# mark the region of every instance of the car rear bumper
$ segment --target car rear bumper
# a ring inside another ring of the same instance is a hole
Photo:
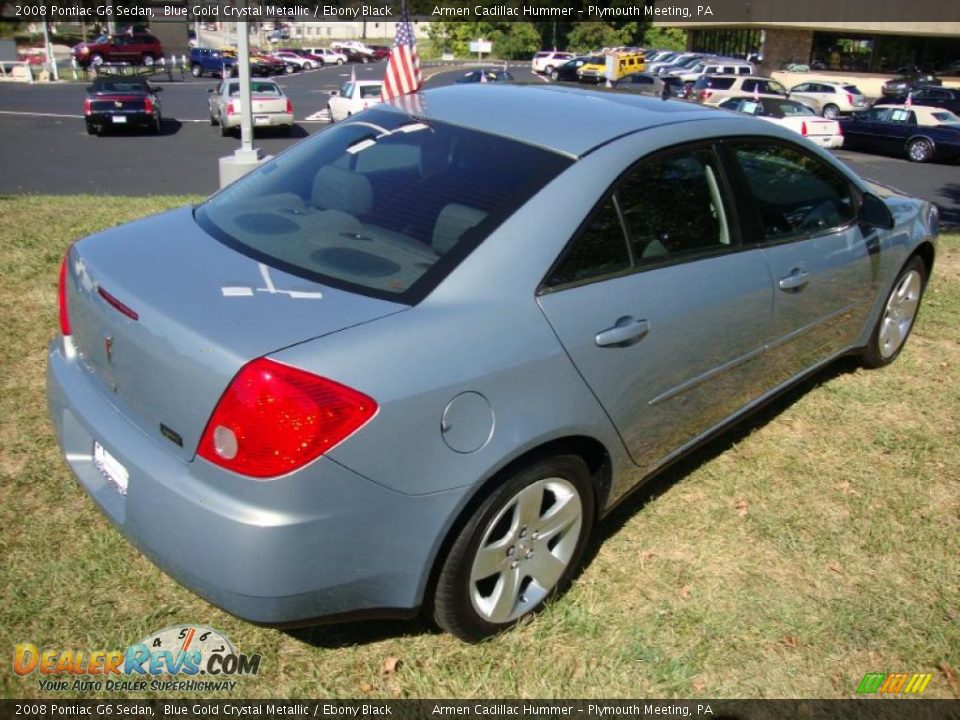
[[[254,112],[253,121],[253,127],[270,127],[291,126],[295,123],[293,114],[287,113],[258,113]],[[226,116],[223,121],[226,128],[230,128],[239,127],[241,123],[241,117],[240,113]]]
[[[831,136],[827,135],[807,135],[807,139],[819,146],[824,148],[833,149],[841,148],[843,146],[844,136],[836,135]]]
[[[108,391],[58,337],[48,352],[47,389],[49,414],[67,464],[89,496],[128,539],[162,569],[202,597],[236,615],[258,623],[287,624],[354,613],[395,615],[419,607],[433,557],[452,515],[457,512],[465,490],[411,496],[389,490],[324,457],[293,474],[272,481],[257,481],[232,474],[200,459],[184,462],[124,418],[110,402]],[[126,495],[121,494],[94,463],[95,441],[126,469],[129,478]]]
[[[93,112],[85,116],[88,125],[107,127],[121,127],[128,126],[139,127],[152,126],[156,121],[156,113],[138,112]]]

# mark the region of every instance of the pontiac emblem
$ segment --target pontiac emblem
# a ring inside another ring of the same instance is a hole
[[[104,347],[106,356],[108,363],[112,363],[112,356],[113,338],[110,336],[106,336],[104,339]]]
[[[121,101],[114,101],[114,103],[115,107],[119,108],[123,107],[123,105]]]

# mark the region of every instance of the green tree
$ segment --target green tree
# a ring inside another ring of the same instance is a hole
[[[634,28],[632,23],[617,29],[606,23],[598,22],[580,22],[574,24],[568,36],[568,48],[572,51],[588,51],[604,47],[613,47],[627,44],[632,36]]]
[[[498,27],[492,30],[490,37],[493,43],[493,53],[498,57],[506,59],[530,59],[534,53],[540,49],[541,38],[539,33],[532,23],[522,22],[507,22],[503,23],[497,23]]]
[[[686,49],[686,31],[679,28],[648,27],[644,34],[642,44],[647,47],[670,50],[680,51]]]
[[[540,48],[540,35],[532,23],[516,22],[475,22],[442,21],[430,23],[427,31],[435,49],[441,53],[453,53],[461,58],[470,55],[469,42],[483,38],[493,43],[493,55],[499,58],[512,59],[527,59]]]

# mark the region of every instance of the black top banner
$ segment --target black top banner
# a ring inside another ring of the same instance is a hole
[[[876,0],[730,0],[648,0],[644,2],[557,0],[538,2],[511,0],[408,0],[411,18],[418,21],[509,22],[563,21],[568,22],[654,22],[670,25],[697,23],[741,25],[747,23],[789,24],[802,23],[869,23],[873,32],[899,32],[903,23],[914,25],[913,32],[925,35],[922,23],[958,23],[955,35],[960,42],[960,4],[954,0],[913,0],[909,2],[884,2]],[[250,0],[246,3],[230,0],[5,0],[0,3],[0,19],[30,22],[46,19],[53,21],[86,21],[121,20],[145,22],[175,21],[203,17],[226,21],[321,21],[326,22],[399,19],[401,3],[382,0],[325,0],[318,2],[303,0]],[[950,34],[949,28],[930,28],[930,33]]]

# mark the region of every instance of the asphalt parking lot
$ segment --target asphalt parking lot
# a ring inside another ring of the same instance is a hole
[[[87,136],[82,115],[85,82],[50,85],[0,84],[0,155],[4,159],[0,180],[0,193],[100,194],[125,195],[174,194],[210,194],[218,187],[218,158],[231,154],[239,144],[237,138],[221,138],[218,129],[210,126],[207,111],[207,90],[217,85],[214,77],[195,79],[189,76],[182,80],[155,79],[151,81],[162,88],[164,127],[160,137],[123,132],[103,137]],[[898,158],[840,150],[834,153],[859,174],[938,204],[944,224],[960,225],[960,174],[956,165],[934,163],[920,165]],[[324,68],[278,78],[293,103],[297,125],[289,137],[258,133],[255,143],[266,154],[276,154],[294,142],[329,126],[323,118],[330,90],[336,89],[355,72],[358,79],[382,78],[384,63]],[[427,88],[452,83],[460,71],[426,65]],[[520,64],[509,68],[518,81],[542,81]]]

